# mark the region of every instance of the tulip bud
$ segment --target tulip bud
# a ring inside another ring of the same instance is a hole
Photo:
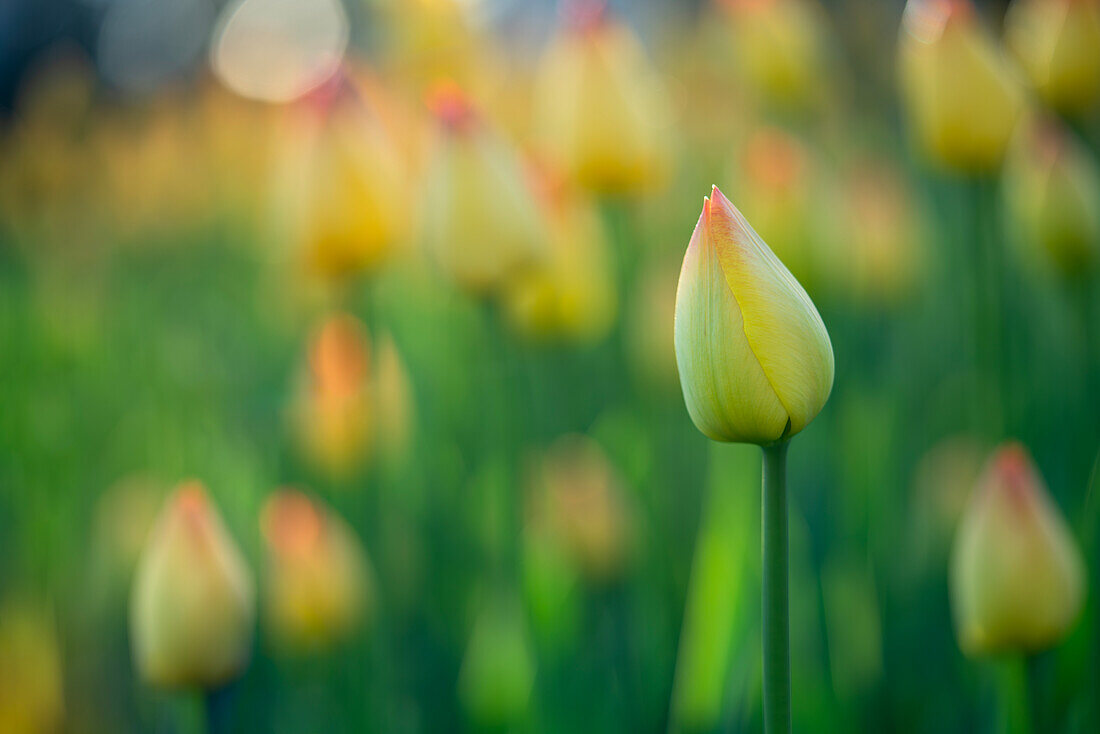
[[[297,491],[282,489],[267,500],[262,511],[261,528],[267,551],[267,581],[265,597],[265,611],[270,624],[270,631],[277,645],[292,650],[305,650],[326,647],[347,636],[363,621],[370,596],[370,571],[365,552],[354,532],[346,523],[318,502]]]
[[[599,444],[584,436],[566,436],[555,442],[546,452],[537,475],[534,500],[535,520],[546,524],[548,530],[561,545],[579,570],[592,581],[606,581],[619,573],[625,564],[629,550],[630,518],[618,477]]]
[[[981,476],[959,525],[951,560],[951,592],[957,632],[961,648],[970,656],[1009,650],[1031,652],[1051,647],[1066,635],[1082,609],[1085,591],[1084,562],[1070,532],[1024,447],[1011,442],[997,449]]]
[[[338,313],[325,321],[315,333],[309,346],[308,363],[293,408],[295,427],[303,453],[322,470],[337,478],[345,478],[359,468],[368,455],[373,429],[371,409],[370,344],[366,329],[354,316]]]
[[[637,370],[637,377],[649,386],[672,389],[678,383],[676,359],[674,344],[674,319],[678,274],[672,262],[662,259],[646,266],[637,280],[636,291],[631,300],[631,310],[628,316],[627,335],[631,367]]]
[[[797,434],[817,415],[830,394],[834,373],[834,357],[828,333],[810,297],[727,198],[715,187],[705,203],[683,261],[676,300],[675,349],[685,402],[696,427],[708,437],[718,441],[772,444]]]
[[[999,48],[987,34],[969,0],[909,0],[904,11],[899,48],[900,83],[915,139],[926,154],[938,163],[952,169],[970,172],[990,171],[1000,165],[1023,107],[1022,92]]]
[[[415,405],[412,387],[408,372],[392,338],[389,334],[383,334],[377,341],[377,355],[373,389],[378,428],[376,438],[376,452],[382,461],[400,464],[409,454],[415,420]]]
[[[609,260],[609,246],[605,232],[594,208],[576,193],[567,190],[563,181],[552,181],[546,175],[542,200],[548,229],[550,252],[544,263],[510,282],[505,294],[505,304],[512,322],[521,330],[533,336],[570,339],[582,342],[596,341],[605,336],[614,323],[617,307],[615,288]]]
[[[488,727],[503,727],[516,722],[527,711],[535,674],[535,663],[520,606],[514,601],[499,599],[492,602],[477,618],[461,667],[458,684],[459,697],[471,718],[480,725]]]
[[[1034,86],[1050,106],[1063,113],[1082,114],[1092,107],[1100,96],[1100,3],[1096,0],[1017,0],[1010,5],[1005,19],[1007,43],[1017,56]]]
[[[601,193],[636,193],[661,184],[668,167],[668,153],[664,128],[669,111],[664,89],[649,63],[639,40],[628,28],[608,17],[603,2],[574,2],[565,28],[553,39],[541,59],[534,90],[535,132],[555,161],[561,165],[570,176],[589,189]]]
[[[723,0],[722,5],[728,17],[737,66],[742,69],[751,85],[769,99],[786,106],[800,106],[812,102],[821,89],[826,54],[822,29],[828,25],[821,8],[810,0]]]
[[[248,567],[199,481],[191,481],[181,484],[167,502],[149,536],[136,572],[131,602],[131,634],[135,663],[142,677],[153,686],[213,688],[238,676],[249,662],[254,620],[254,586]]]
[[[432,106],[441,127],[434,158],[427,175],[421,213],[425,244],[443,270],[460,286],[475,293],[484,294],[494,290],[508,278],[542,259],[545,245],[542,226],[534,200],[526,184],[516,153],[491,132],[458,88],[448,85],[436,90]]]
[[[0,730],[8,734],[46,734],[60,730],[64,711],[62,665],[55,623],[52,615],[35,604],[20,600],[8,600],[0,611]]]
[[[1040,123],[1026,136],[1021,137],[1019,149],[1010,159],[1005,175],[1005,191],[1009,206],[1025,244],[1030,245],[1068,279],[1086,277],[1096,263],[1100,246],[1100,214],[1095,206],[1100,199],[1100,171],[1087,150],[1067,131],[1061,130],[1052,123]]]
[[[402,243],[410,227],[409,194],[406,172],[395,146],[381,122],[342,74],[302,102],[301,116],[289,131],[280,197],[275,204],[285,212],[276,212],[277,217],[291,216],[288,225],[303,260],[312,273],[329,278],[375,269]]]

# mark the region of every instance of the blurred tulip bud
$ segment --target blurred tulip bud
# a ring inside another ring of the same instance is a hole
[[[780,259],[800,282],[813,288],[819,271],[816,252],[820,244],[818,232],[821,215],[816,211],[818,166],[804,144],[790,133],[777,128],[762,127],[750,136],[736,166],[738,176],[737,199],[756,225],[759,232]]]
[[[810,297],[727,198],[715,187],[705,203],[683,261],[676,300],[675,349],[686,406],[698,430],[716,441],[770,444],[789,438],[804,429],[826,403],[834,378],[834,357],[828,333]]]
[[[513,325],[531,336],[589,342],[598,341],[607,335],[615,320],[617,302],[606,234],[595,209],[575,192],[568,190],[564,181],[553,179],[548,173],[542,181],[542,197],[549,238],[549,257],[543,264],[510,281],[505,292],[505,304]]]
[[[1088,151],[1067,131],[1061,129],[1052,122],[1039,122],[1022,137],[1005,170],[1005,191],[1011,213],[1025,244],[1033,246],[1043,260],[1053,264],[1064,277],[1071,279],[1086,277],[1097,263],[1100,246],[1100,211],[1096,208],[1100,199],[1100,170]]]
[[[678,386],[678,378],[674,340],[674,324],[677,284],[677,272],[672,261],[660,260],[645,267],[638,279],[627,322],[627,336],[631,357],[631,366],[635,368],[642,380],[656,386]]]
[[[371,592],[371,573],[365,552],[354,532],[344,521],[318,502],[295,490],[281,490],[268,498],[262,511],[261,528],[267,552],[267,580],[264,601],[271,634],[276,645],[292,651],[305,651],[328,647],[351,634],[367,615]]]
[[[420,213],[425,243],[443,270],[461,287],[478,294],[487,294],[502,285],[508,278],[542,260],[545,255],[545,236],[535,201],[527,185],[516,153],[490,130],[484,120],[477,115],[462,92],[453,85],[443,85],[436,89],[431,103],[441,128],[435,154],[429,168]]]
[[[915,139],[922,150],[937,163],[963,172],[987,172],[999,167],[1023,107],[1022,91],[1000,49],[989,36],[969,0],[909,0],[906,5],[899,44],[899,67],[901,89]]]
[[[250,657],[254,620],[254,583],[246,563],[199,481],[183,482],[169,498],[149,536],[136,571],[131,602],[131,639],[136,666],[143,680],[155,686],[214,688],[235,678],[244,670]]]
[[[853,170],[843,182],[841,216],[837,246],[847,257],[830,258],[831,275],[839,292],[850,298],[880,306],[897,304],[913,291],[922,274],[922,257],[918,248],[919,232],[909,193],[901,176],[885,163],[865,163]]]
[[[375,450],[382,462],[397,466],[409,456],[415,421],[415,404],[412,386],[406,366],[390,334],[383,334],[377,341],[373,390],[377,426]]]
[[[959,644],[969,656],[1005,651],[1035,652],[1055,645],[1066,635],[1083,607],[1086,581],[1083,560],[1070,531],[1048,492],[1025,448],[1012,442],[997,449],[981,476],[961,520],[951,557],[951,592]]]
[[[584,0],[567,5],[566,26],[552,39],[541,60],[534,88],[535,133],[555,162],[583,186],[600,193],[627,194],[654,188],[665,180],[669,163],[666,127],[670,109],[661,81],[650,65],[639,39],[626,27],[609,17],[601,0]]]
[[[737,66],[743,71],[752,87],[768,99],[783,106],[802,106],[813,101],[821,91],[826,62],[825,45],[822,30],[828,26],[828,21],[820,7],[812,0],[721,0],[729,21]]]
[[[534,522],[544,524],[581,572],[592,581],[606,581],[622,573],[630,548],[630,518],[620,481],[604,452],[596,442],[582,435],[570,435],[559,439],[545,452],[537,475],[534,498]]]
[[[496,599],[477,618],[461,667],[458,683],[459,697],[470,718],[482,727],[505,727],[517,721],[527,712],[535,675],[535,661],[520,605],[513,600]]]
[[[8,734],[47,734],[60,730],[64,709],[62,663],[55,625],[52,614],[35,604],[22,600],[8,600],[0,610],[0,730]]]
[[[290,130],[284,171],[287,202],[277,199],[276,206],[292,207],[294,221],[289,224],[309,270],[323,277],[335,277],[375,269],[404,241],[410,229],[410,191],[407,173],[396,146],[384,126],[342,73],[302,102],[301,118]]]
[[[352,315],[337,314],[330,317],[316,330],[309,343],[307,367],[297,394],[292,414],[298,439],[304,455],[323,471],[338,479],[346,478],[360,468],[368,456],[374,429],[370,375],[371,371],[371,348],[365,326]]]
[[[146,477],[134,476],[123,479],[111,486],[97,501],[92,530],[90,590],[89,596],[96,605],[112,604],[124,598],[131,585],[133,572],[162,502],[163,491],[157,482]]]
[[[1005,19],[1007,43],[1020,60],[1030,80],[1047,103],[1060,112],[1079,115],[1091,108],[1100,96],[1100,0],[1016,0],[1010,5]]]

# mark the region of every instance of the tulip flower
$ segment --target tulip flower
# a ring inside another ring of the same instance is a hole
[[[534,508],[537,521],[544,523],[580,571],[589,579],[598,582],[610,579],[623,570],[629,551],[630,517],[618,478],[605,454],[597,443],[583,436],[566,436],[555,442],[547,451],[542,460],[535,487]]]
[[[342,74],[302,102],[301,117],[290,130],[286,158],[283,162],[282,198],[275,203],[288,211],[275,214],[292,218],[288,225],[303,261],[313,274],[330,278],[376,269],[403,243],[410,228],[409,184],[406,170],[388,131],[347,79]]]
[[[770,445],[789,439],[807,426],[824,405],[830,393],[834,371],[833,352],[826,329],[808,295],[727,198],[715,187],[705,203],[683,261],[676,301],[675,344],[681,383],[689,412],[698,429],[712,440]]]
[[[365,327],[352,315],[338,314],[328,318],[315,332],[309,345],[308,362],[291,412],[302,451],[317,467],[336,478],[344,478],[356,471],[367,458],[374,433],[371,381],[371,346]]]
[[[722,0],[721,4],[728,18],[737,65],[745,74],[751,85],[765,97],[783,106],[802,106],[813,101],[820,92],[826,59],[825,40],[821,31],[829,24],[821,8],[812,0]]]
[[[978,173],[996,169],[1002,161],[1023,107],[1022,91],[1001,51],[982,26],[976,12],[968,0],[909,0],[904,11],[899,48],[899,66],[901,89],[915,139],[924,153],[939,164],[954,170]]]
[[[154,686],[214,688],[237,677],[247,665],[250,655],[254,621],[254,585],[249,569],[200,482],[190,481],[181,484],[168,500],[148,538],[135,574],[130,613],[132,646],[137,669],[143,679]]]
[[[1005,175],[1005,190],[1010,210],[1026,245],[1031,245],[1043,261],[1050,263],[1069,281],[1087,276],[1095,265],[1100,254],[1100,213],[1095,205],[1100,199],[1100,169],[1090,154],[1069,131],[1062,130],[1053,123],[1039,123],[1025,136],[1021,136],[1019,149],[1010,158]]]
[[[1085,593],[1084,561],[1071,533],[1025,448],[1013,442],[1001,446],[992,456],[976,486],[957,530],[951,561],[951,597],[960,647],[971,656],[1005,651],[1034,652],[1053,646],[1066,636],[1082,609]]]
[[[509,283],[505,293],[505,305],[512,322],[520,330],[532,336],[590,342],[603,338],[613,326],[617,311],[616,294],[606,234],[594,207],[576,192],[568,190],[564,182],[547,173],[544,182],[543,201],[549,240],[549,256],[542,265],[522,274]]]
[[[458,684],[459,697],[471,719],[480,725],[491,728],[505,727],[516,722],[528,708],[535,675],[535,661],[520,607],[515,601],[496,598],[477,618],[461,667]]]
[[[60,730],[64,712],[62,662],[55,622],[52,615],[38,605],[22,599],[8,599],[0,610],[0,730],[8,734],[47,734]]]
[[[350,634],[364,620],[370,596],[371,577],[366,554],[354,532],[344,521],[315,500],[295,490],[280,490],[265,502],[261,517],[261,528],[267,551],[267,580],[264,601],[271,634],[277,645],[290,650],[307,650],[327,647]]]
[[[443,85],[435,90],[431,105],[437,118],[439,136],[421,199],[422,234],[427,248],[447,275],[461,287],[476,294],[486,294],[498,288],[506,279],[543,259],[545,248],[544,232],[535,201],[527,186],[515,151],[491,131],[460,90],[453,85]]]
[[[662,84],[646,58],[642,44],[628,28],[610,18],[602,1],[572,2],[565,27],[552,39],[540,62],[534,93],[536,135],[554,161],[563,167],[571,177],[595,193],[630,194],[652,188],[663,180],[668,164],[667,136],[664,129],[669,110]]]
[[[832,345],[823,323],[807,293],[716,186],[705,203],[685,255],[676,298],[675,347],[683,392],[691,419],[703,434],[715,441],[753,443],[763,446],[763,586],[764,720],[768,734],[790,731],[790,682],[787,561],[786,456],[789,439],[804,429],[823,407],[831,390],[834,372]]]
[[[1008,9],[1005,20],[1007,43],[1019,59],[1030,80],[1044,100],[1055,109],[1065,114],[1080,115],[1088,111],[1100,97],[1100,2],[1096,0],[1015,0]]]
[[[382,461],[397,465],[408,457],[412,442],[415,419],[415,406],[412,386],[407,368],[390,334],[383,334],[377,341],[374,379],[373,384],[373,398],[377,427],[375,452]]]

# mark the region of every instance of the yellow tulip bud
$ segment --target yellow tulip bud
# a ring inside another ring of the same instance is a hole
[[[544,234],[536,205],[526,182],[516,153],[488,129],[484,120],[477,116],[460,90],[452,85],[437,88],[433,101],[433,108],[440,123],[440,134],[421,200],[421,218],[425,243],[441,267],[459,286],[478,294],[486,294],[501,285],[508,278],[544,258]]]
[[[22,600],[8,600],[0,611],[0,730],[8,734],[46,734],[59,730],[64,712],[63,687],[61,657],[53,616],[35,604]]]
[[[817,415],[829,396],[835,372],[831,341],[817,310],[804,289],[777,258],[728,199],[715,187],[705,203],[684,258],[677,292],[675,322],[675,349],[685,402],[697,429],[713,440],[768,445],[797,434]]]
[[[381,460],[398,464],[408,457],[411,446],[415,417],[415,406],[412,386],[406,366],[390,334],[382,334],[377,343],[377,354],[373,388],[375,409],[377,418],[376,452]]]
[[[264,601],[271,634],[276,644],[290,650],[308,650],[326,647],[351,634],[366,614],[371,587],[371,575],[365,552],[354,532],[346,523],[318,502],[297,491],[282,489],[265,502],[261,517],[261,528],[267,551],[267,581]]]
[[[961,648],[970,656],[1003,651],[1039,651],[1055,644],[1066,635],[1082,609],[1085,591],[1084,562],[1070,532],[1024,447],[1010,442],[996,450],[977,484],[957,531],[951,562],[951,592],[957,632]]]
[[[900,84],[915,139],[924,153],[940,164],[956,170],[978,172],[994,170],[1001,162],[1023,107],[1022,91],[1001,51],[987,34],[969,0],[909,0],[905,8],[899,45]]]
[[[583,574],[593,581],[604,581],[617,575],[624,567],[629,551],[630,518],[618,477],[606,456],[598,444],[587,437],[578,435],[559,438],[547,451],[541,463],[535,488],[535,521],[545,523],[549,531]]]
[[[674,344],[674,318],[678,274],[671,260],[661,259],[645,266],[637,281],[636,291],[632,297],[627,326],[627,344],[631,354],[630,366],[637,371],[637,377],[648,386],[670,390],[678,383],[676,359]]]
[[[1019,59],[1032,83],[1046,102],[1059,111],[1072,114],[1081,114],[1094,105],[1100,95],[1100,3],[1095,0],[1015,0],[1006,14],[1006,40]]]
[[[410,194],[406,170],[395,146],[379,118],[342,75],[302,103],[308,106],[295,128],[290,131],[288,162],[284,162],[286,190],[282,192],[290,200],[277,205],[293,208],[295,220],[290,224],[301,255],[310,271],[323,277],[334,277],[376,268],[403,242],[410,228]]]
[[[767,98],[782,105],[799,106],[811,102],[821,89],[825,54],[825,45],[821,30],[828,25],[822,9],[811,0],[725,0],[721,3],[728,16],[737,66],[744,72],[750,84]]]
[[[1100,170],[1088,151],[1067,131],[1061,130],[1052,123],[1038,123],[1028,136],[1021,136],[1021,144],[1006,166],[1005,189],[1010,211],[1015,219],[1024,244],[1034,247],[1043,260],[1053,264],[1061,274],[1070,279],[1087,276],[1096,263],[1100,246],[1100,213],[1095,206],[1100,199]]]
[[[147,683],[165,687],[195,686],[209,689],[239,676],[249,661],[254,620],[254,586],[248,567],[199,481],[182,483],[167,502],[149,536],[137,568],[131,600],[131,635],[136,667]]]
[[[617,301],[606,235],[597,213],[590,203],[566,188],[564,182],[546,180],[543,201],[548,229],[550,252],[547,261],[510,282],[505,294],[505,304],[512,322],[521,330],[534,336],[569,339],[583,342],[597,341],[605,336],[613,325],[617,310]]]
[[[578,3],[566,26],[551,42],[541,60],[534,90],[535,132],[551,156],[568,174],[587,188],[602,193],[632,193],[649,189],[663,182],[669,162],[664,129],[669,112],[665,92],[637,37],[626,27],[608,17],[601,2]]]
[[[297,394],[292,414],[299,443],[304,454],[322,470],[337,478],[347,477],[360,467],[368,455],[373,434],[370,342],[364,325],[351,315],[339,314],[329,318],[316,331],[309,346],[307,367]]]

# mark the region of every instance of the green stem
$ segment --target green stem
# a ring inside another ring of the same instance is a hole
[[[763,495],[762,499],[763,549],[763,698],[765,733],[770,734],[790,734],[791,723],[788,576],[788,548],[786,486],[786,456],[789,442],[784,442],[763,448]]]
[[[1032,734],[1032,721],[1029,703],[1028,677],[1024,659],[1020,656],[1014,656],[995,662],[996,668],[1000,721],[997,730],[1003,734]]]

